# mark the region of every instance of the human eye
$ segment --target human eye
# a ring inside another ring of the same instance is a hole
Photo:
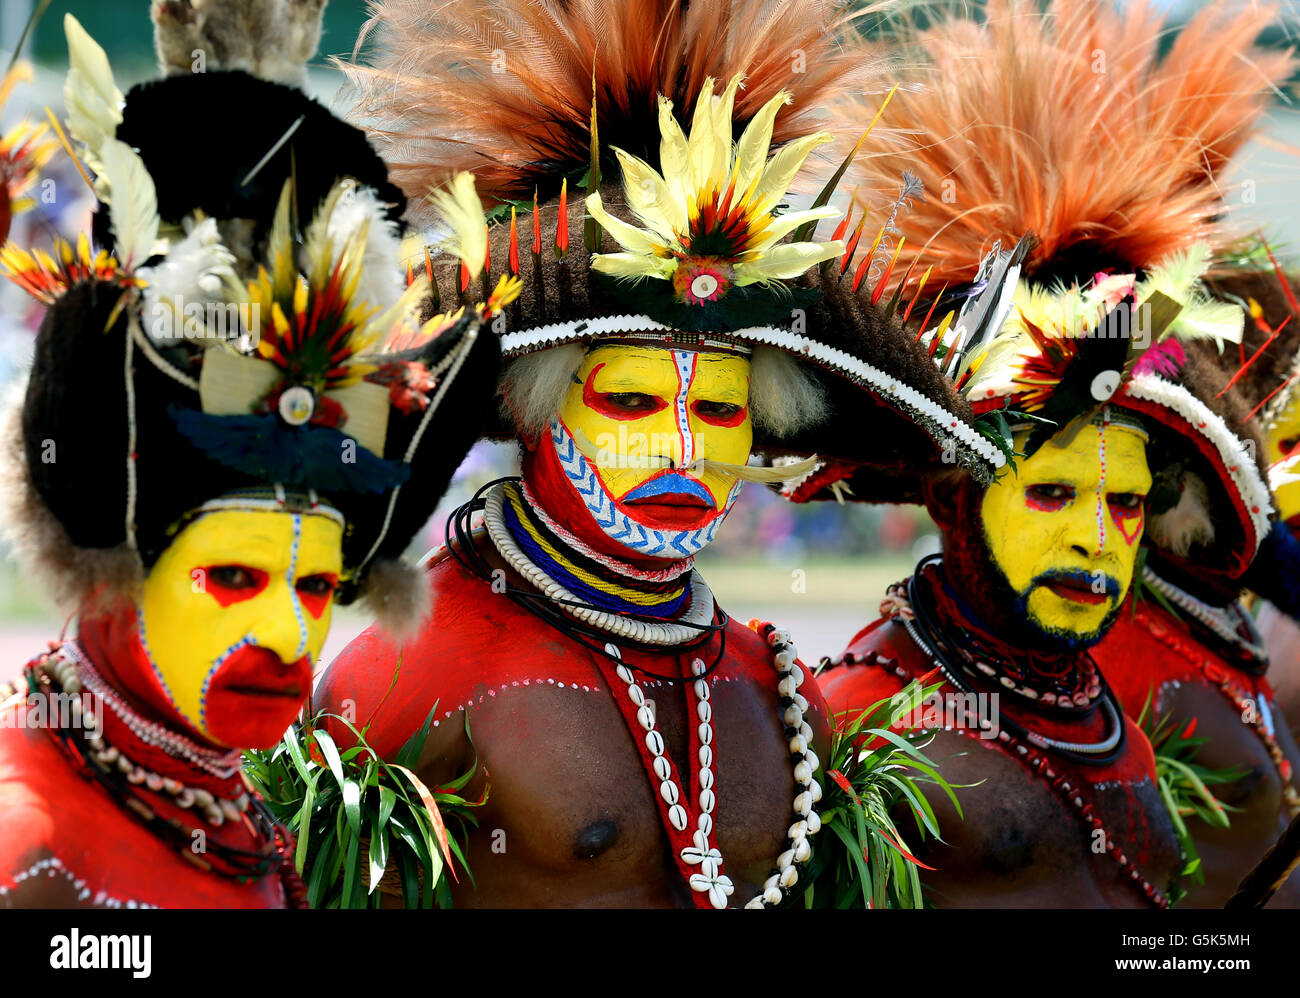
[[[297,590],[305,594],[317,596],[327,596],[332,593],[336,585],[336,578],[329,574],[322,573],[301,578],[296,583]]]
[[[1115,493],[1108,496],[1108,502],[1113,508],[1126,513],[1134,513],[1141,509],[1145,501],[1145,496],[1139,493]]]
[[[1068,504],[1075,496],[1075,491],[1073,487],[1057,483],[1039,483],[1026,487],[1026,501],[1031,508],[1049,511],[1059,510]]]
[[[265,577],[265,573],[258,570],[239,565],[223,565],[210,568],[207,573],[209,580],[223,588],[231,590],[244,590],[257,588]]]
[[[737,404],[707,400],[701,400],[694,403],[693,408],[696,414],[708,422],[725,424],[738,422],[743,416],[745,407]]]
[[[627,392],[615,392],[613,393],[604,393],[601,397],[610,407],[619,411],[629,413],[643,413],[656,411],[660,406],[660,400],[654,396],[645,393]]]

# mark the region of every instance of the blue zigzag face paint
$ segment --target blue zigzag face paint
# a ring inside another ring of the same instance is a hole
[[[593,348],[587,355],[546,435],[568,484],[606,537],[640,556],[679,559],[695,554],[712,540],[719,525],[739,495],[740,481],[722,471],[692,466],[698,459],[743,465],[749,459],[753,430],[748,409],[749,360],[733,354],[610,344]]]

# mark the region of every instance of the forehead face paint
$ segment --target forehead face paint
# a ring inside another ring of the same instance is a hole
[[[1300,470],[1300,394],[1297,395],[1268,430],[1266,442],[1268,464],[1274,467],[1269,470],[1275,473],[1279,465],[1293,476]],[[1300,526],[1300,479],[1274,486],[1274,493],[1280,519],[1288,523],[1293,529]]]
[[[176,710],[198,731],[214,743],[231,748],[264,748],[277,742],[310,692],[312,666],[328,632],[333,591],[341,571],[342,527],[324,514],[232,510],[207,513],[187,525],[163,553],[146,578],[140,600],[138,639],[160,683]]]
[[[1130,586],[1144,524],[1144,500],[1151,486],[1144,438],[1136,430],[1103,421],[1102,425],[1087,423],[1071,438],[1059,433],[1028,459],[1020,459],[988,489],[982,501],[981,516],[985,538],[996,565],[1019,596],[1022,611],[1034,627],[1054,637],[1086,644],[1101,638]],[[1023,447],[1025,433],[1017,433],[1016,447]]]
[[[640,555],[668,558],[691,556],[711,541],[717,528],[739,493],[740,482],[717,470],[683,470],[698,458],[743,465],[749,459],[753,433],[748,407],[749,359],[728,354],[607,344],[589,351],[552,423],[549,437],[565,477],[601,530],[614,541]]]

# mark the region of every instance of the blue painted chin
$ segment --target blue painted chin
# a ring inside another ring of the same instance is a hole
[[[715,499],[702,484],[695,480],[675,472],[667,472],[644,482],[623,497],[623,503],[665,495],[687,495],[698,498],[712,506]]]

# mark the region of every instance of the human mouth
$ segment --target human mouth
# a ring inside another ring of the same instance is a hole
[[[211,691],[266,700],[301,700],[310,681],[311,668],[309,658],[305,656],[294,663],[285,664],[277,654],[267,649],[254,646],[243,648],[231,655],[213,678]]]
[[[1097,592],[1092,583],[1066,577],[1059,577],[1048,580],[1043,583],[1048,589],[1060,598],[1085,605],[1098,605],[1105,602],[1109,599],[1108,591]]]

